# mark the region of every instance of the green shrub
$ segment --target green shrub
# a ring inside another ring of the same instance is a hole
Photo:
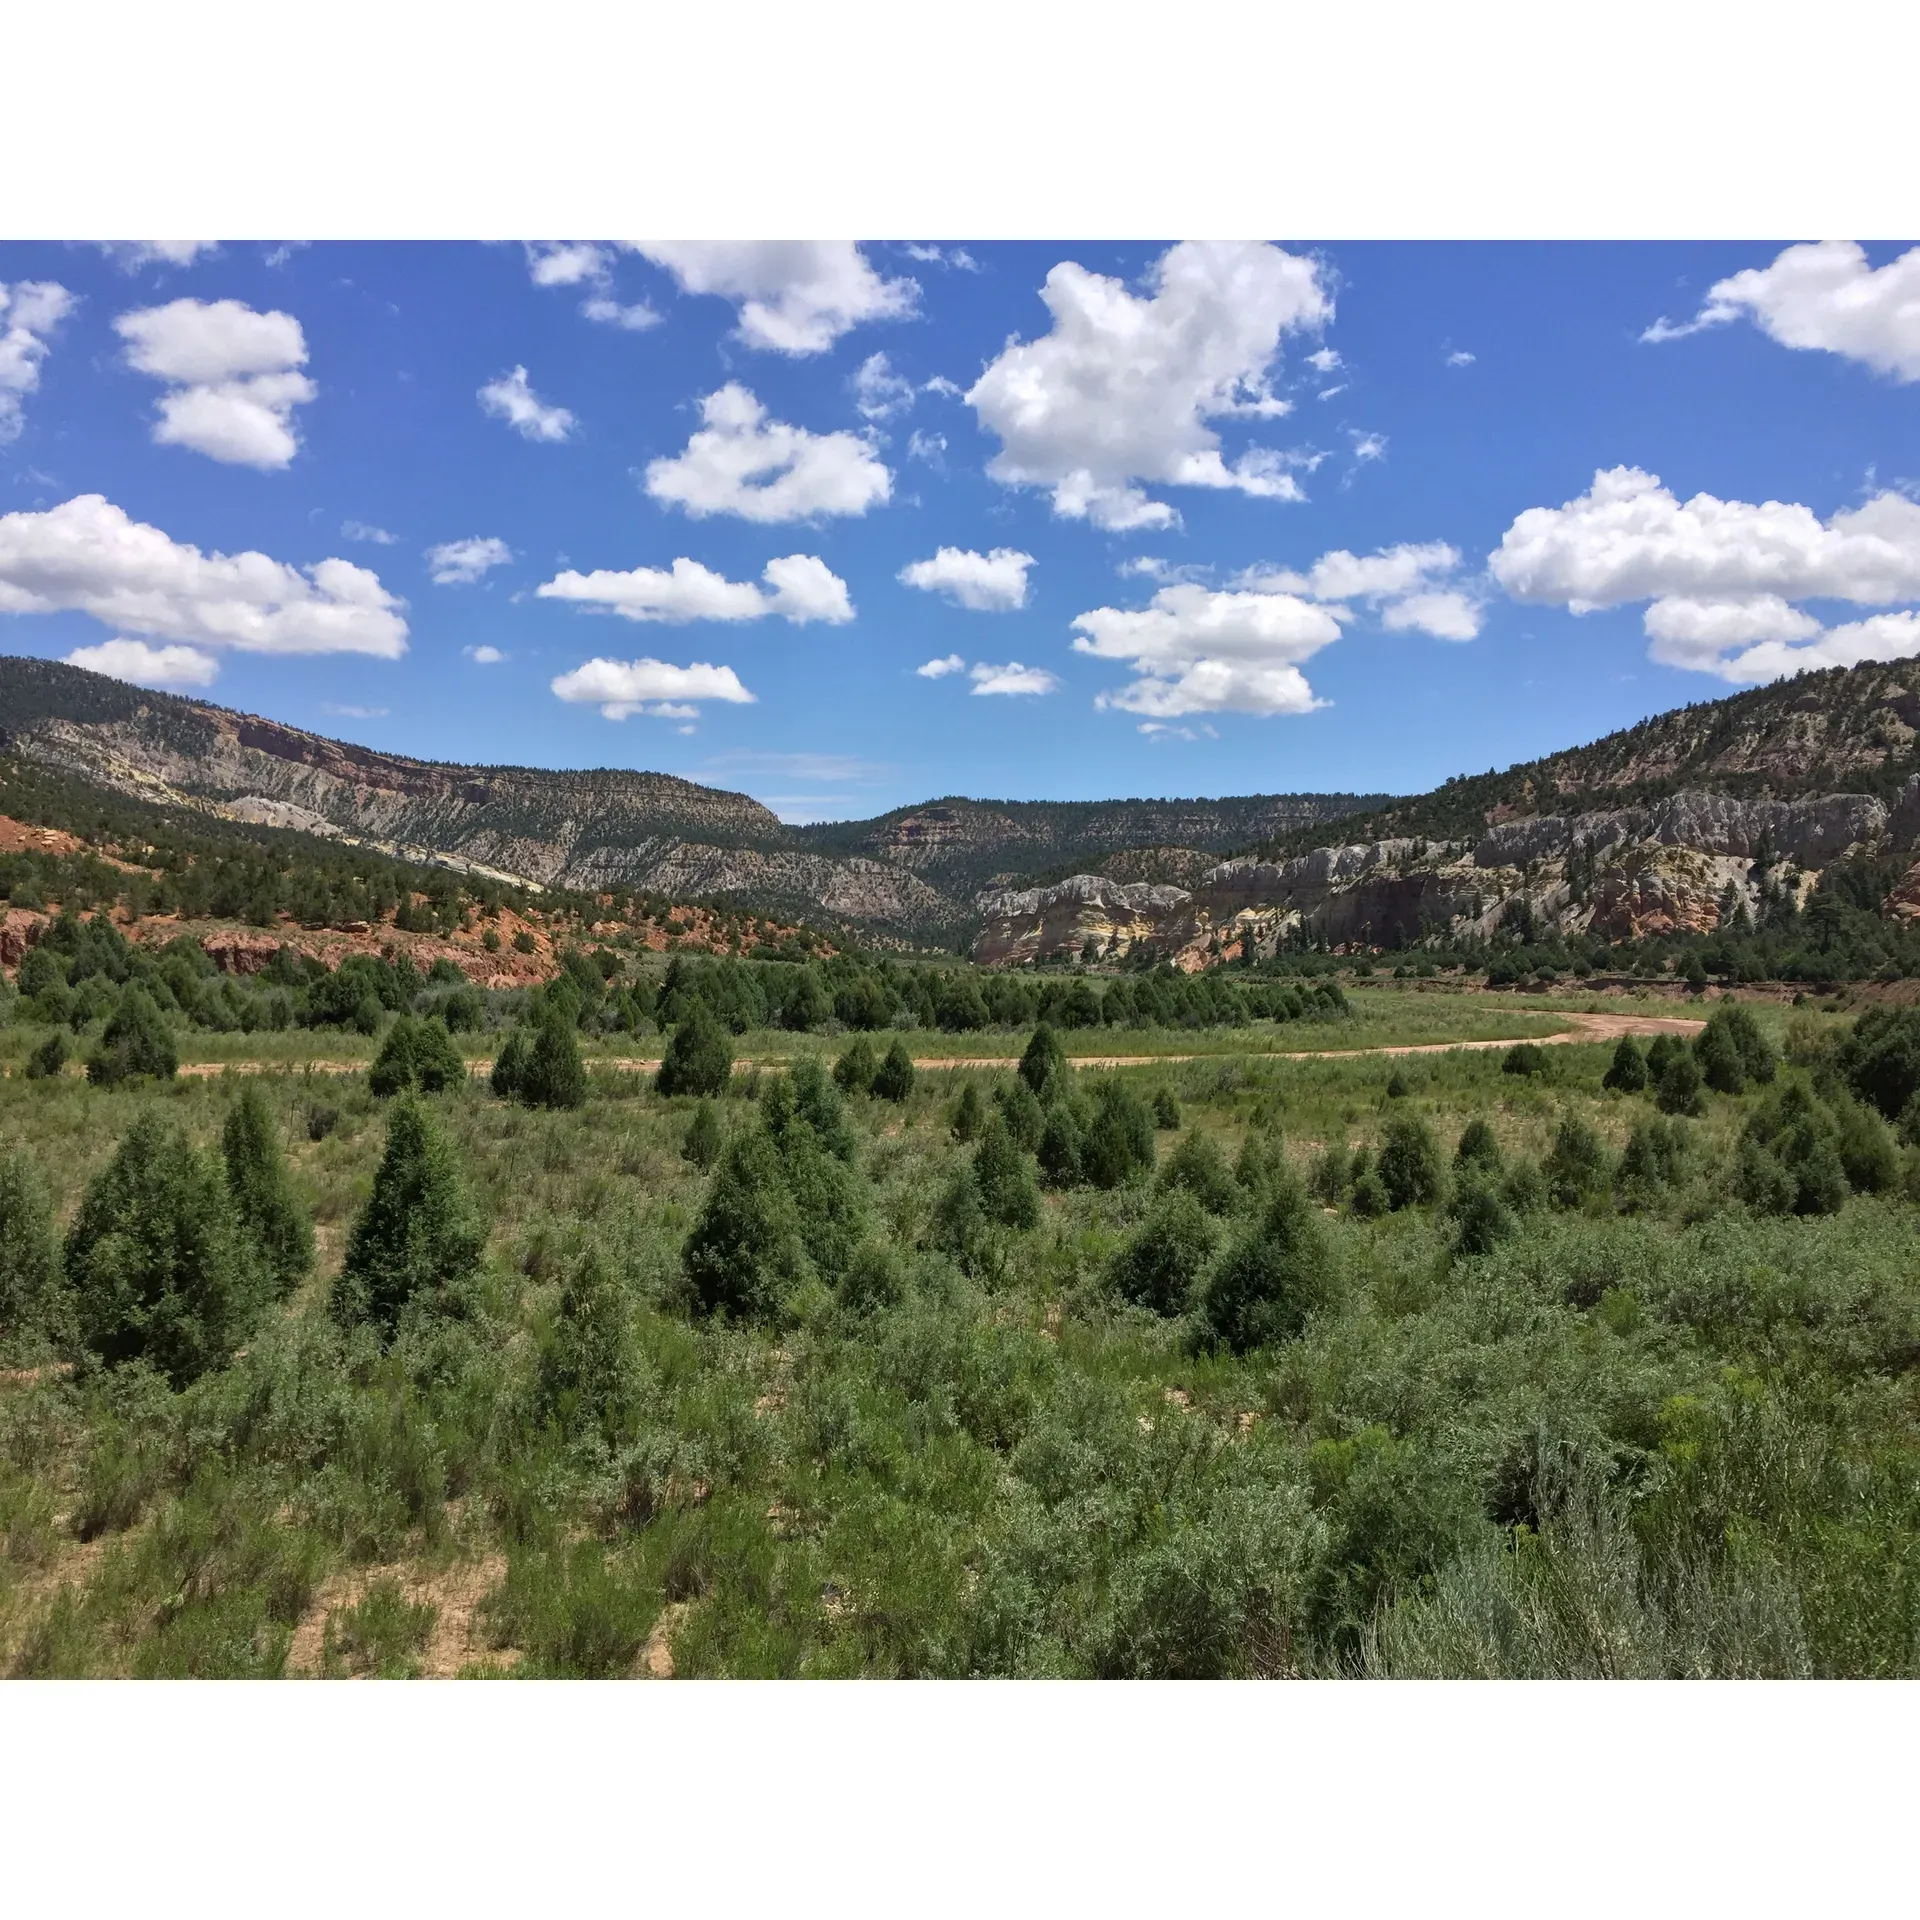
[[[1630,1211],[1649,1209],[1684,1178],[1690,1151],[1685,1130],[1675,1121],[1658,1119],[1637,1125],[1629,1136],[1616,1172],[1615,1191],[1619,1203]]]
[[[985,1107],[976,1085],[970,1079],[963,1087],[951,1118],[950,1129],[953,1140],[961,1144],[969,1143],[976,1139],[984,1123]]]
[[[1081,1168],[1086,1181],[1099,1188],[1112,1189],[1153,1170],[1155,1159],[1154,1124],[1148,1108],[1122,1079],[1112,1075],[1098,1088],[1081,1153]]]
[[[1046,1113],[1024,1080],[1016,1075],[995,1089],[995,1102],[1011,1136],[1022,1150],[1030,1153],[1036,1151],[1045,1129]]]
[[[871,1090],[875,1096],[896,1103],[904,1103],[911,1095],[915,1082],[916,1072],[913,1060],[903,1040],[895,1036],[874,1075]]]
[[[527,1047],[523,1031],[516,1027],[508,1036],[495,1060],[490,1076],[490,1090],[497,1098],[518,1099],[526,1069]]]
[[[420,1661],[438,1617],[438,1609],[431,1601],[410,1602],[398,1579],[389,1575],[374,1580],[356,1603],[331,1610],[323,1635],[323,1664],[329,1672],[341,1670],[384,1679],[412,1678],[420,1672]]]
[[[368,1324],[390,1337],[407,1305],[418,1298],[451,1305],[477,1272],[487,1233],[474,1207],[457,1156],[430,1113],[412,1096],[401,1096],[390,1114],[385,1148],[367,1204],[351,1230],[343,1266],[332,1295],[332,1312],[343,1326]]]
[[[122,993],[117,1009],[104,1030],[98,1047],[87,1061],[88,1078],[96,1084],[111,1085],[136,1075],[170,1078],[177,1072],[178,1054],[170,1031],[150,996],[137,985],[131,985]]]
[[[1385,1086],[1385,1096],[1389,1101],[1407,1098],[1411,1091],[1411,1085],[1406,1075],[1402,1069],[1395,1067],[1391,1072]]]
[[[1176,1187],[1164,1194],[1115,1257],[1109,1269],[1109,1283],[1122,1298],[1168,1317],[1180,1316],[1189,1310],[1195,1287],[1216,1249],[1217,1231],[1197,1196],[1185,1187]]]
[[[1351,1183],[1351,1158],[1345,1141],[1337,1135],[1326,1144],[1315,1164],[1309,1182],[1311,1192],[1326,1206],[1337,1207],[1345,1200]]]
[[[871,1089],[878,1070],[878,1061],[871,1043],[864,1034],[859,1034],[836,1061],[833,1070],[834,1081],[846,1093],[866,1093]]]
[[[1295,1336],[1310,1312],[1329,1298],[1332,1251],[1322,1223],[1303,1190],[1291,1178],[1282,1177],[1256,1224],[1226,1249],[1207,1276],[1197,1305],[1198,1329],[1202,1338],[1240,1353]]]
[[[410,1015],[402,1013],[393,1021],[369,1070],[369,1088],[377,1098],[390,1098],[416,1085],[414,1050],[416,1024]]]
[[[260,1260],[235,1218],[225,1179],[213,1161],[196,1151],[180,1129],[151,1109],[136,1117],[107,1166],[88,1186],[67,1237],[64,1267],[73,1292],[80,1342],[110,1365],[143,1359],[180,1387],[227,1361],[248,1330],[268,1290]]]
[[[1598,1134],[1571,1108],[1562,1117],[1551,1149],[1542,1167],[1551,1204],[1564,1209],[1579,1209],[1600,1197],[1606,1190],[1610,1170],[1606,1149]]]
[[[1239,1193],[1218,1147],[1208,1134],[1196,1130],[1187,1132],[1160,1168],[1159,1187],[1164,1194],[1179,1190],[1188,1192],[1210,1213],[1223,1216],[1233,1211]]]
[[[519,1077],[517,1097],[527,1105],[557,1110],[574,1110],[585,1104],[588,1088],[586,1073],[579,1054],[576,1025],[561,1009],[548,1007],[539,1023]],[[660,1077],[666,1079],[665,1064]]]
[[[1876,1006],[1861,1014],[1852,1032],[1837,1050],[1837,1065],[1857,1095],[1890,1122],[1900,1119],[1920,1092],[1920,1007]]]
[[[537,1424],[554,1426],[569,1438],[595,1432],[611,1440],[624,1426],[634,1410],[639,1389],[639,1369],[626,1290],[596,1249],[590,1248],[571,1267],[564,1282],[555,1321],[540,1350],[534,1373],[532,1412]]]
[[[1497,1178],[1502,1169],[1502,1156],[1497,1137],[1487,1121],[1477,1118],[1467,1122],[1456,1144],[1455,1167],[1462,1171],[1477,1167],[1489,1176]]]
[[[1063,1043],[1051,1026],[1043,1023],[1036,1028],[1019,1062],[1019,1073],[1042,1104],[1051,1104],[1071,1089],[1072,1072]]]
[[[63,1071],[71,1055],[71,1046],[65,1028],[55,1027],[31,1055],[27,1068],[27,1077],[31,1079],[58,1077]]]
[[[688,1094],[714,1098],[726,1093],[732,1070],[732,1046],[727,1034],[702,1000],[695,998],[674,1029],[657,1078],[658,1091],[665,1096]]]
[[[1399,1115],[1389,1122],[1376,1161],[1377,1175],[1392,1210],[1437,1203],[1444,1189],[1444,1168],[1436,1141],[1426,1124],[1416,1115]]]
[[[723,1143],[723,1134],[717,1113],[711,1101],[701,1100],[689,1125],[682,1147],[682,1156],[703,1172],[710,1171],[720,1155]]]
[[[1669,1056],[1656,1080],[1656,1106],[1665,1114],[1693,1116],[1701,1112],[1702,1069],[1691,1050],[1681,1047]],[[1649,1068],[1651,1074],[1652,1064],[1650,1055]]]
[[[1900,1173],[1899,1155],[1891,1134],[1871,1107],[1842,1095],[1832,1103],[1837,1133],[1836,1145],[1850,1188],[1859,1193],[1888,1193],[1898,1185]]]
[[[22,1151],[15,1149],[0,1155],[0,1351],[28,1354],[43,1345],[60,1343],[68,1332],[69,1305],[63,1290],[51,1200],[35,1165]]]
[[[1452,1226],[1454,1252],[1465,1257],[1485,1255],[1519,1232],[1518,1220],[1502,1199],[1495,1183],[1478,1164],[1470,1163],[1468,1172],[1457,1182],[1448,1202],[1448,1216]]]
[[[1646,1058],[1630,1035],[1622,1035],[1617,1043],[1612,1060],[1602,1082],[1604,1088],[1628,1094],[1644,1091],[1648,1081],[1648,1068]]]
[[[805,1274],[807,1263],[801,1240],[801,1219],[786,1180],[780,1151],[763,1126],[737,1129],[727,1142],[703,1205],[683,1250],[682,1265],[694,1304],[702,1313],[742,1319],[771,1316],[779,1310],[789,1287]]]
[[[1179,1101],[1170,1088],[1163,1086],[1156,1090],[1152,1104],[1152,1114],[1156,1129],[1166,1131],[1180,1129],[1182,1119]]]
[[[1067,1189],[1081,1184],[1084,1178],[1082,1155],[1083,1139],[1078,1115],[1072,1101],[1064,1099],[1055,1102],[1048,1114],[1036,1155],[1044,1183],[1053,1189]]]
[[[1546,1052],[1539,1046],[1530,1042],[1520,1042],[1511,1047],[1503,1057],[1502,1070],[1505,1074],[1523,1077],[1537,1076],[1546,1072],[1550,1064]]]
[[[974,1154],[974,1170],[983,1211],[990,1220],[1021,1232],[1039,1225],[1041,1205],[1031,1163],[1013,1139],[1002,1117],[996,1113],[989,1118]]]
[[[222,1149],[229,1191],[241,1229],[251,1238],[279,1296],[287,1295],[311,1269],[314,1257],[314,1238],[311,1218],[296,1201],[280,1139],[265,1099],[257,1085],[246,1084],[232,1105],[222,1129]]]
[[[1751,1115],[1743,1132],[1735,1177],[1740,1198],[1757,1213],[1829,1214],[1839,1211],[1847,1196],[1848,1181],[1840,1149],[1840,1133],[1830,1112],[1803,1087],[1795,1084]]]

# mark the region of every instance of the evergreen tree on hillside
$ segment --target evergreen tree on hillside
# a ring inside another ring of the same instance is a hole
[[[641,1370],[631,1328],[631,1303],[617,1275],[595,1248],[590,1248],[566,1273],[554,1324],[540,1351],[534,1373],[532,1411],[537,1424],[554,1426],[571,1439],[594,1433],[609,1441],[617,1436],[637,1397]]]
[[[720,1155],[723,1143],[723,1132],[715,1109],[710,1101],[702,1100],[697,1108],[688,1129],[682,1148],[683,1157],[703,1172],[710,1171]]]
[[[1020,1060],[1019,1073],[1042,1104],[1051,1104],[1071,1088],[1071,1070],[1063,1043],[1050,1025],[1043,1023],[1036,1028]]]
[[[370,1090],[378,1098],[392,1098],[415,1085],[414,1043],[415,1039],[415,1022],[409,1014],[401,1013],[393,1021],[369,1070],[368,1082]]]
[[[1029,1159],[1012,1137],[1002,1116],[997,1112],[988,1118],[974,1157],[974,1171],[983,1210],[990,1220],[1024,1232],[1038,1225],[1041,1215],[1040,1198]]]
[[[43,1346],[60,1344],[69,1329],[70,1307],[62,1282],[51,1201],[36,1166],[17,1148],[0,1156],[0,1353],[23,1358]]]
[[[956,1104],[951,1123],[951,1136],[957,1143],[968,1144],[976,1138],[984,1122],[985,1110],[977,1086],[969,1079],[964,1086]]]
[[[406,1305],[417,1297],[451,1297],[477,1272],[487,1233],[474,1207],[457,1156],[426,1108],[413,1096],[403,1096],[392,1109],[384,1154],[367,1205],[352,1228],[343,1267],[332,1296],[333,1315],[344,1325],[371,1324],[390,1338]]]
[[[1225,1252],[1208,1275],[1197,1304],[1199,1332],[1208,1340],[1241,1352],[1297,1335],[1310,1312],[1330,1296],[1332,1254],[1322,1222],[1298,1182],[1282,1172],[1258,1221]]]
[[[1631,1036],[1622,1035],[1618,1042],[1610,1065],[1602,1083],[1605,1088],[1628,1094],[1644,1091],[1648,1077],[1647,1061]]]
[[[526,1068],[527,1052],[525,1036],[517,1026],[508,1036],[494,1062],[489,1083],[491,1092],[498,1098],[518,1099]]]
[[[876,1072],[872,1084],[872,1091],[875,1096],[895,1103],[904,1103],[911,1096],[916,1076],[915,1066],[903,1040],[895,1036]]]
[[[1096,1187],[1112,1189],[1153,1170],[1155,1159],[1155,1131],[1150,1110],[1124,1081],[1113,1075],[1099,1088],[1081,1152],[1083,1176]]]
[[[1444,1171],[1438,1147],[1428,1126],[1416,1115],[1399,1115],[1388,1124],[1376,1161],[1376,1171],[1392,1210],[1437,1203],[1444,1189]]]
[[[787,1183],[779,1149],[763,1127],[737,1129],[728,1142],[699,1215],[685,1244],[681,1262],[695,1306],[702,1312],[744,1319],[775,1314],[789,1289],[807,1270],[799,1213]]]
[[[1183,1186],[1166,1192],[1116,1256],[1109,1269],[1109,1283],[1117,1294],[1133,1303],[1170,1317],[1187,1312],[1196,1286],[1216,1248],[1217,1230],[1198,1198]]]
[[[726,1092],[732,1069],[732,1049],[728,1036],[701,999],[692,998],[672,1035],[656,1082],[659,1093],[668,1096],[683,1094],[716,1097]]]
[[[179,1387],[227,1361],[244,1338],[267,1292],[266,1276],[249,1238],[239,1228],[222,1171],[170,1121],[151,1109],[135,1119],[109,1163],[88,1187],[67,1237],[64,1259],[81,1342],[109,1365],[144,1358]]]
[[[223,1123],[222,1146],[229,1192],[242,1230],[251,1237],[280,1296],[288,1294],[311,1268],[315,1252],[312,1222],[294,1196],[285,1157],[265,1098],[257,1084],[245,1084]]]
[[[838,1058],[833,1069],[833,1079],[842,1090],[850,1094],[867,1092],[871,1089],[878,1070],[878,1061],[871,1042],[862,1034],[856,1036],[852,1043]]]
[[[518,1098],[528,1105],[558,1110],[574,1110],[585,1103],[588,1091],[586,1072],[580,1057],[575,1023],[561,1010],[549,1006],[541,1018],[519,1077]]]
[[[110,1085],[134,1076],[170,1078],[177,1072],[178,1056],[173,1037],[152,998],[139,985],[129,985],[122,993],[117,1007],[87,1064],[88,1078],[96,1084]]]

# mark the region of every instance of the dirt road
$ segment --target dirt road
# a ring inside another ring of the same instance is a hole
[[[1698,1033],[1706,1023],[1694,1018],[1566,1012],[1555,1016],[1567,1022],[1566,1030],[1527,1039],[1540,1046],[1602,1042],[1625,1036],[1649,1037],[1665,1033],[1685,1037]],[[1520,1042],[1511,1037],[1310,1051],[1271,1051],[1250,1057],[1285,1060],[1333,1059],[1508,1048]],[[1245,1058],[1246,1054],[1220,1052],[1197,1054],[1074,1056],[1070,1063],[1077,1067],[1113,1068],[1185,1063],[1195,1060]],[[1018,1065],[1018,1057],[934,1056],[915,1059],[915,1068],[933,1070],[961,1068],[1008,1069]],[[227,1071],[250,1073],[272,1070],[278,1063],[254,1061],[188,1063],[178,1069],[182,1077],[213,1077]],[[286,1071],[341,1075],[364,1071],[369,1063],[350,1061],[287,1062]],[[588,1063],[630,1072],[654,1072],[662,1064],[658,1058],[621,1058]],[[470,1074],[490,1074],[492,1061],[478,1058],[468,1063]],[[736,1062],[741,1067],[769,1067],[783,1064],[782,1058]]]

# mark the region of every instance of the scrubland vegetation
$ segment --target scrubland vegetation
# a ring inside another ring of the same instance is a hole
[[[0,1662],[15,1675],[370,1673],[925,1675],[1903,1674],[1913,1669],[1919,1583],[1920,1015],[1706,1002],[1698,1038],[1339,1059],[1228,1052],[1116,1071],[1072,1065],[1071,1052],[1171,1053],[1173,1036],[1315,1034],[1324,1048],[1371,1044],[1367,995],[1205,979],[1212,1026],[1156,1019],[1150,1048],[1065,1012],[1086,980],[1045,981],[1002,1028],[966,1028],[1020,1067],[920,1069],[946,981],[848,955],[808,968],[683,963],[664,976],[585,954],[538,994],[494,995],[365,963],[355,993],[292,964],[237,984],[173,956],[147,961],[51,936],[0,1032]],[[290,1042],[357,1043],[369,1072],[180,1076],[172,1059],[212,1041]],[[667,1067],[645,1076],[601,1064],[641,1026]],[[736,1064],[752,1040],[786,1034],[787,1067]],[[1397,1019],[1447,1018],[1444,1000],[1404,992]],[[246,1009],[279,994],[287,1015],[246,1032]]]

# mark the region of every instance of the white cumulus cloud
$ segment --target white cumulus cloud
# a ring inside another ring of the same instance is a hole
[[[315,399],[317,387],[301,370],[309,356],[299,320],[283,311],[259,312],[232,298],[207,303],[185,297],[158,307],[128,311],[114,320],[115,329],[127,343],[125,359],[131,367],[166,383],[152,435],[157,444],[182,445],[221,462],[272,470],[287,467],[300,447],[291,411]]]
[[[505,422],[526,439],[553,444],[567,439],[575,427],[575,415],[564,407],[547,404],[531,389],[525,367],[519,365],[481,388],[477,396],[484,412]]]
[[[140,685],[165,688],[186,686],[207,687],[215,681],[220,667],[216,658],[194,647],[179,645],[151,646],[140,640],[116,638],[91,646],[77,648],[66,655],[66,663]]]
[[[884,352],[875,352],[862,363],[851,381],[856,406],[864,417],[878,422],[911,407],[917,394],[912,382],[896,372]]]
[[[621,661],[597,657],[550,682],[553,693],[566,703],[597,704],[606,718],[620,721],[639,711],[657,717],[683,720],[697,717],[697,702],[714,701],[749,705],[755,700],[730,666],[701,663],[680,666],[649,658]]]
[[[407,629],[399,600],[385,590],[374,573],[336,557],[299,569],[253,551],[227,556],[176,542],[159,529],[136,521],[99,494],[78,496],[51,510],[0,515],[0,613],[23,614],[80,611],[122,631],[190,644],[278,654],[350,652],[396,659],[406,651]]]
[[[1416,631],[1444,640],[1464,641],[1476,638],[1482,626],[1482,607],[1469,593],[1448,583],[1461,563],[1459,551],[1445,542],[1405,543],[1361,556],[1340,548],[1323,555],[1305,572],[1254,569],[1236,583],[1257,591],[1293,594],[1330,605],[1339,617],[1346,617],[1346,602],[1357,600],[1379,613],[1382,625],[1390,631]]]
[[[970,691],[975,696],[995,696],[1047,695],[1060,689],[1062,682],[1050,672],[1014,661],[999,665],[979,663],[970,668],[970,677],[974,683]]]
[[[1640,336],[1649,343],[1670,340],[1746,317],[1778,344],[1794,349],[1825,351],[1851,359],[1904,383],[1920,381],[1920,247],[1913,248],[1877,269],[1870,268],[1864,249],[1855,242],[1827,241],[1786,247],[1768,267],[1745,270],[1713,285],[1696,319],[1679,325],[1660,319]]]
[[[1100,658],[1127,661],[1139,677],[1127,687],[1100,695],[1096,704],[1164,720],[1199,712],[1234,711],[1262,714],[1306,712],[1319,704],[1298,665],[1341,636],[1339,613],[1288,592],[1208,589],[1188,582],[1161,587],[1146,609],[1099,608],[1075,617],[1074,650]]]
[[[941,593],[958,606],[977,611],[1011,611],[1024,607],[1027,597],[1027,572],[1035,563],[1032,555],[1010,548],[996,548],[987,553],[942,546],[933,557],[908,564],[897,576],[903,584],[917,589]]]
[[[1052,331],[1030,342],[1012,341],[966,394],[982,425],[1003,442],[987,470],[1003,484],[1049,488],[1055,513],[1115,530],[1169,526],[1179,518],[1173,506],[1150,497],[1139,482],[1227,489],[1284,501],[1302,497],[1287,454],[1251,447],[1229,466],[1211,420],[1235,416],[1274,418],[1290,408],[1269,386],[1283,333],[1319,327],[1333,309],[1316,262],[1267,244],[1185,242],[1175,246],[1153,266],[1145,295],[1069,261],[1049,272],[1041,296],[1053,317]]]
[[[911,278],[883,279],[853,243],[841,241],[677,242],[640,243],[639,252],[671,274],[687,294],[720,296],[735,303],[738,314],[737,337],[748,347],[800,356],[827,351],[840,336],[863,322],[910,317],[915,311],[920,288]]]
[[[514,553],[507,543],[496,537],[474,537],[437,545],[426,552],[433,582],[444,585],[462,585],[477,582],[491,569],[511,562]]]
[[[501,650],[491,645],[482,644],[466,647],[462,651],[478,665],[488,665],[502,663],[507,657]]]
[[[680,455],[655,459],[646,468],[645,487],[653,498],[681,507],[695,518],[724,513],[765,525],[825,515],[860,515],[891,497],[892,474],[865,440],[849,431],[819,434],[769,418],[762,404],[739,383],[730,383],[701,401],[702,423]]]
[[[349,518],[341,524],[341,536],[347,540],[382,545],[397,544],[398,536],[376,525]]]
[[[202,255],[217,251],[218,242],[205,240],[102,241],[101,247],[124,272],[132,273],[147,265],[155,264],[179,267],[191,266]]]
[[[928,660],[915,670],[918,676],[933,679],[943,678],[965,670],[966,662],[958,653]]]
[[[846,584],[816,557],[797,554],[770,561],[761,575],[766,586],[733,581],[688,558],[676,558],[669,569],[641,567],[622,572],[601,570],[586,574],[568,569],[536,589],[536,596],[602,607],[631,620],[679,624],[695,620],[752,621],[775,615],[799,626],[813,622],[842,625],[855,617]]]
[[[1488,564],[1495,580],[1517,601],[1565,605],[1575,613],[1644,601],[1650,656],[1661,663],[1746,683],[1858,660],[1908,657],[1917,629],[1911,612],[1885,614],[1828,629],[1795,601],[1829,599],[1873,606],[1920,599],[1920,504],[1893,490],[1823,519],[1802,503],[1724,501],[1704,492],[1682,503],[1653,475],[1631,467],[1597,472],[1589,491],[1557,508],[1530,508],[1515,519]]]
[[[10,286],[0,282],[0,446],[17,439],[23,428],[23,398],[37,389],[41,366],[49,350],[49,339],[74,306],[73,296],[63,287],[53,282],[19,282]]]
[[[662,316],[646,302],[622,303],[613,293],[613,268],[618,249],[600,242],[526,242],[524,250],[533,284],[542,287],[584,287],[587,291],[580,310],[588,320],[639,332],[658,324]]]

